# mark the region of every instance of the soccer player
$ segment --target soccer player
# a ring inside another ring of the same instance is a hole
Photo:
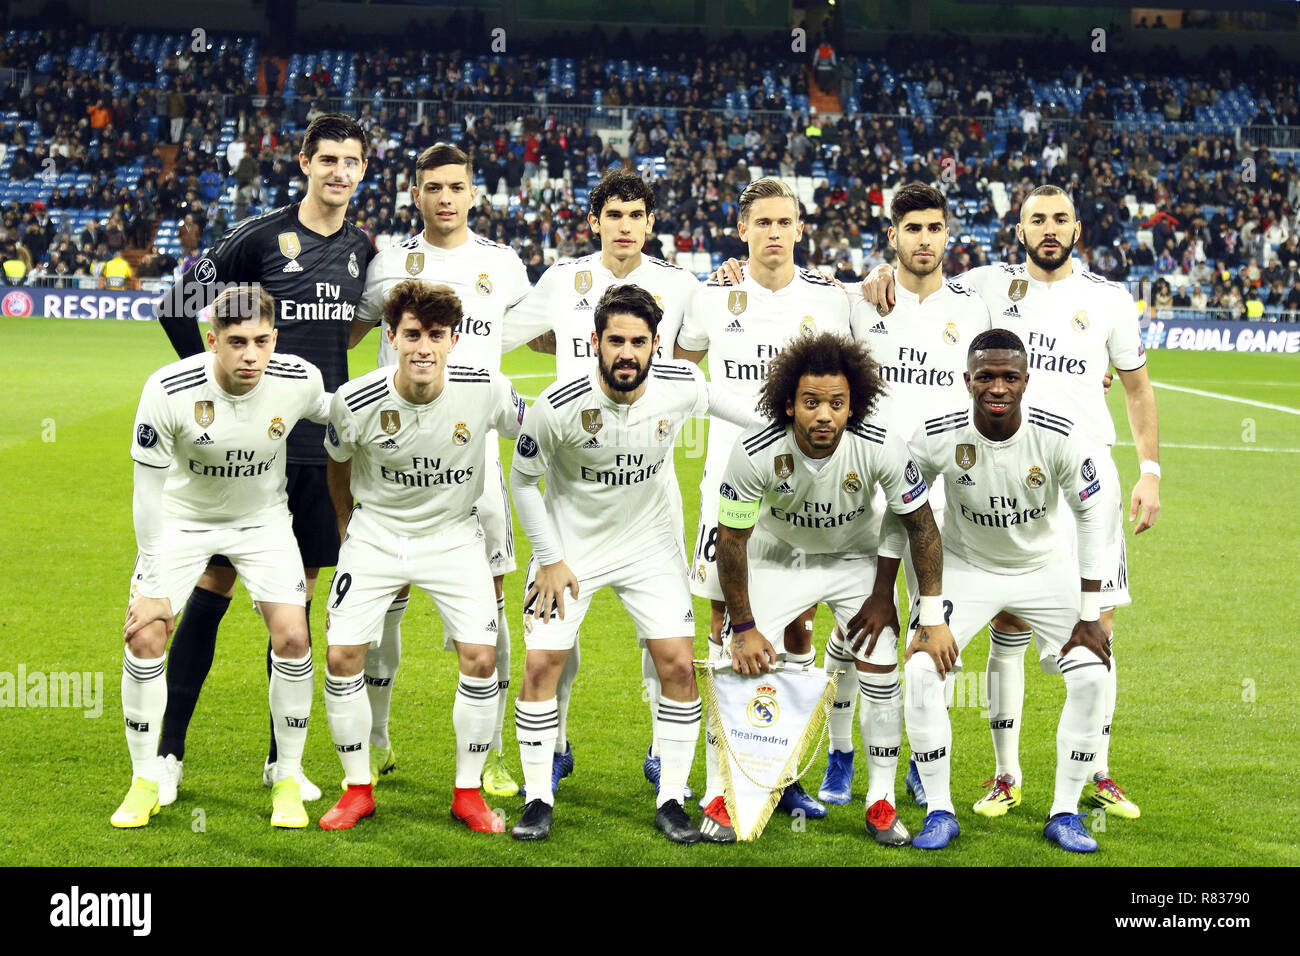
[[[862,343],[824,332],[789,344],[771,362],[760,394],[759,411],[771,421],[745,431],[734,447],[720,484],[718,570],[730,617],[732,667],[742,675],[766,672],[777,657],[785,628],[809,607],[825,601],[851,645],[864,698],[862,735],[875,745],[883,735],[867,723],[878,684],[863,679],[867,673],[893,670],[897,664],[898,619],[893,592],[899,559],[877,559],[878,502],[873,492],[879,485],[888,508],[900,515],[908,533],[920,583],[921,645],[950,664],[956,649],[943,621],[941,544],[927,501],[927,488],[900,435],[868,418],[884,387],[878,366]],[[885,773],[873,762],[867,798],[866,828],[878,843],[904,846],[910,837],[894,810],[894,764]],[[710,808],[700,828],[705,840],[734,843],[736,835],[724,810],[721,821]],[[897,755],[902,729],[895,717],[892,740],[882,743]]]
[[[943,475],[946,503],[943,537],[943,568],[948,622],[960,650],[1000,611],[1011,612],[1034,627],[1044,672],[1063,675],[1067,693],[1057,732],[1057,767],[1054,796],[1043,834],[1050,840],[1074,852],[1092,852],[1098,845],[1084,827],[1076,806],[1100,746],[1108,654],[1106,634],[1099,623],[1101,576],[1108,553],[1104,532],[1105,484],[1114,479],[1098,466],[1095,448],[1064,417],[1021,403],[1030,375],[1025,347],[1017,335],[1001,328],[980,333],[971,344],[966,380],[973,402],[925,421],[908,442],[927,481]],[[908,735],[928,800],[926,823],[912,844],[923,849],[941,849],[960,833],[950,794],[951,731],[945,686],[953,678],[912,644],[907,651],[905,711]],[[1063,495],[1078,523],[1078,561],[1059,549],[1052,521]]]
[[[655,360],[669,359],[687,307],[700,284],[690,271],[641,252],[648,236],[653,235],[655,200],[653,189],[637,174],[617,169],[606,174],[590,193],[588,224],[600,243],[600,252],[554,265],[543,274],[535,289],[513,314],[505,351],[536,337],[530,344],[539,351],[556,353],[556,382],[568,381],[591,371],[594,359],[591,334],[594,305],[611,286],[630,282],[649,291],[663,312]],[[557,688],[560,722],[553,765],[553,786],[574,770],[574,758],[567,732],[567,715],[572,689],[580,664],[580,645],[575,641]],[[642,649],[642,672],[654,727],[659,691],[657,672],[648,650]],[[683,526],[680,488],[671,457],[659,476],[669,494],[677,526]],[[657,788],[660,770],[658,740],[654,734],[643,765],[643,774]],[[688,563],[684,540],[682,562]]]
[[[456,649],[461,673],[451,712],[457,743],[452,815],[480,833],[503,832],[504,826],[485,804],[478,786],[496,726],[499,685],[495,657],[499,625],[491,574],[476,506],[490,471],[484,446],[495,443],[496,431],[515,439],[526,406],[500,373],[447,362],[466,322],[459,299],[451,288],[409,279],[396,285],[383,302],[387,336],[398,356],[397,367],[380,368],[346,384],[334,396],[326,434],[331,492],[343,543],[329,599],[326,707],[332,738],[343,763],[347,787],[335,807],[319,820],[324,829],[347,829],[375,811],[369,753],[371,710],[361,678],[369,644],[382,639],[393,596],[414,583],[432,597],[444,621],[445,645]]]
[[[347,380],[347,340],[362,291],[365,271],[374,251],[370,237],[345,219],[349,202],[366,171],[367,132],[354,120],[343,114],[325,114],[312,121],[305,133],[298,163],[309,184],[302,201],[238,223],[195,263],[158,303],[160,322],[181,357],[202,353],[196,317],[225,283],[260,283],[278,302],[277,332],[281,351],[304,358],[319,367],[327,389],[335,390]],[[182,776],[186,732],[212,661],[219,624],[228,607],[237,573],[218,551],[190,596],[174,639],[167,677],[169,703],[158,751],[163,762],[159,802],[173,802]],[[287,441],[288,502],[305,572],[307,616],[319,568],[337,563],[339,542],[325,476],[324,428],[308,422],[294,428]],[[274,733],[262,778],[269,787],[277,774]],[[320,799],[320,790],[300,773],[299,781],[305,800]]]
[[[764,178],[752,182],[741,194],[738,205],[738,236],[749,245],[749,258],[738,285],[725,280],[710,281],[694,296],[677,338],[674,356],[698,363],[707,355],[711,382],[751,407],[757,400],[770,362],[790,341],[828,331],[850,335],[850,301],[842,289],[818,274],[794,267],[794,248],[804,232],[799,203],[792,189],[780,179]],[[721,658],[725,602],[716,573],[717,524],[719,479],[741,430],[713,420],[710,424],[705,466],[700,488],[699,523],[690,579],[692,593],[712,601],[709,654],[711,661]],[[703,803],[706,814],[725,813],[717,756],[706,733],[706,791]],[[797,664],[813,663],[810,621],[799,620],[783,638],[787,659]],[[818,819],[826,815],[826,808],[806,794],[797,781],[784,794],[779,808]]]
[[[524,605],[526,656],[524,686],[516,702],[516,725],[528,801],[512,835],[521,840],[546,839],[553,822],[552,757],[558,732],[557,683],[593,595],[602,587],[611,586],[634,620],[638,640],[649,648],[662,688],[656,715],[662,769],[654,824],[673,842],[695,843],[701,836],[683,809],[684,790],[698,737],[701,709],[693,668],[694,615],[668,493],[657,477],[672,454],[675,433],[687,418],[711,413],[741,424],[756,419],[744,406],[712,388],[696,367],[672,361],[654,362],[662,311],[649,292],[632,284],[609,288],[594,309],[596,367],[581,377],[549,386],[527,413],[513,459],[511,485],[520,522],[532,545]],[[538,487],[545,476],[545,497]]]
[[[383,318],[385,298],[394,287],[413,278],[450,287],[458,297],[464,312],[460,327],[455,363],[500,373],[504,329],[514,319],[511,311],[530,291],[525,267],[512,249],[470,232],[467,217],[476,197],[469,157],[455,145],[438,144],[425,149],[417,159],[411,195],[424,223],[423,232],[377,254],[370,266],[350,345],[354,345]],[[496,659],[498,682],[498,711],[491,747],[483,773],[483,785],[490,794],[509,796],[519,791],[504,762],[501,735],[510,678],[511,645],[502,587],[504,575],[515,570],[513,524],[497,440],[484,436],[483,495],[475,504],[494,581],[497,608]],[[396,755],[388,731],[393,685],[401,654],[401,622],[407,606],[409,589],[400,591],[385,614],[383,640],[372,644],[366,655],[365,682],[372,713],[369,742],[372,776],[376,778],[395,769]],[[395,367],[399,352],[386,334],[379,344],[379,367]]]
[[[122,704],[134,777],[129,792],[110,820],[115,827],[143,827],[159,809],[160,763],[156,748],[169,690],[164,675],[166,646],[175,618],[214,553],[227,555],[242,576],[267,625],[271,641],[270,711],[279,754],[272,789],[272,826],[301,829],[309,824],[297,778],[311,710],[313,671],[304,606],[307,592],[301,559],[293,536],[286,492],[287,435],[301,417],[324,423],[330,403],[317,367],[297,357],[277,353],[276,304],[264,290],[249,286],[223,290],[212,306],[207,352],[171,363],[150,376],[143,390],[134,428],[134,518],[139,555],[132,579],[123,659]]]
[[[1123,383],[1127,413],[1138,457],[1140,477],[1131,494],[1128,514],[1138,535],[1154,525],[1159,513],[1158,415],[1135,310],[1126,287],[1077,268],[1069,255],[1082,232],[1070,197],[1058,187],[1045,185],[1033,190],[1023,204],[1016,234],[1026,249],[1029,262],[981,267],[959,276],[959,283],[977,293],[993,323],[1019,334],[1026,345],[1030,370],[1036,372],[1031,400],[1052,409],[1073,409],[1081,432],[1090,442],[1111,448],[1117,435],[1097,376],[1112,365]],[[1023,656],[1033,633],[1011,615],[1000,615],[992,624],[988,677],[990,687],[997,687],[1000,706],[990,717],[996,761],[992,790],[976,805],[983,815],[998,816],[1020,803],[1022,779],[1018,743],[1024,688]],[[1112,641],[1112,665],[1108,671],[1103,739],[1084,798],[1118,816],[1136,818],[1141,812],[1109,775],[1108,755],[1117,688],[1113,648],[1115,608],[1131,604],[1118,475],[1111,453],[1097,459],[1110,480],[1103,482],[1108,557],[1102,587],[1102,624]],[[862,294],[885,310],[892,302],[891,277],[878,267],[863,285]]]

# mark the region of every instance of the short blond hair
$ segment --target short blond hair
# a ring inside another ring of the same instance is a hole
[[[798,197],[791,187],[784,181],[773,177],[764,177],[750,183],[742,192],[739,198],[738,219],[742,222],[748,222],[750,210],[755,202],[762,199],[784,197],[790,199],[794,206],[796,220],[802,220],[801,206]]]

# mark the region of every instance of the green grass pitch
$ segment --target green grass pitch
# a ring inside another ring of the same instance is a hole
[[[1297,865],[1300,857],[1287,812],[1297,790],[1297,680],[1300,660],[1292,615],[1299,584],[1300,499],[1294,489],[1300,454],[1300,357],[1153,351],[1149,365],[1155,381],[1285,407],[1281,410],[1160,388],[1163,512],[1156,529],[1128,542],[1136,607],[1119,613],[1117,635],[1121,688],[1111,760],[1114,775],[1144,810],[1140,821],[1108,820],[1100,854],[1078,859],[1046,843],[1039,832],[1050,800],[1061,683],[1029,667],[1024,732],[1025,804],[1000,821],[985,821],[969,811],[993,765],[977,691],[954,710],[954,794],[964,834],[942,855],[876,847],[862,832],[865,763],[859,756],[854,802],[801,829],[776,816],[758,843],[726,847],[669,845],[652,827],[653,795],[640,772],[650,728],[629,621],[608,591],[596,598],[582,633],[583,662],[570,713],[577,772],[560,786],[553,837],[539,846],[470,833],[448,817],[454,745],[449,721],[456,662],[440,650],[440,624],[423,594],[408,612],[391,724],[401,767],[377,787],[378,814],[349,833],[273,832],[260,775],[267,733],[263,627],[241,585],[224,624],[213,670],[191,729],[181,798],[142,831],[115,831],[107,821],[130,782],[120,720],[121,627],[128,574],[134,557],[128,444],[140,387],[149,373],[174,358],[161,331],[152,323],[0,318],[0,361],[7,412],[0,420],[0,477],[7,516],[0,537],[0,673],[93,672],[103,676],[102,716],[50,707],[0,709],[0,761],[9,773],[0,798],[0,865],[390,865],[413,864],[820,865]],[[318,694],[304,767],[327,795],[309,808],[313,820],[328,808],[341,778],[319,697],[324,663],[323,608],[313,608]],[[524,656],[518,614],[528,542],[516,527],[520,570],[506,580],[514,636],[513,691],[520,686]],[[521,393],[536,396],[549,380],[550,359],[520,351],[504,360]],[[677,464],[688,516],[695,513],[703,445],[678,451]],[[354,375],[374,367],[374,336],[352,353]],[[1124,444],[1116,452],[1126,487],[1137,478],[1134,449]],[[980,636],[965,656],[968,673],[981,673],[988,641]],[[1118,382],[1109,399],[1123,441],[1129,434]],[[922,813],[900,794],[900,813],[915,833]],[[508,713],[505,753],[519,776],[512,718]],[[514,822],[521,800],[491,800]],[[825,761],[821,756],[804,782],[815,793]],[[703,789],[702,742],[690,781]],[[825,610],[818,618],[819,649],[830,626]]]

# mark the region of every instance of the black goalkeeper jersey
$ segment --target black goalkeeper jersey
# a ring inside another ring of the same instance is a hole
[[[157,311],[162,325],[179,356],[185,357],[205,350],[196,319],[227,283],[259,283],[277,301],[277,352],[299,356],[320,368],[327,391],[335,391],[348,380],[347,346],[351,324],[362,295],[367,267],[376,252],[369,236],[349,221],[332,236],[322,236],[306,228],[298,219],[297,203],[240,222],[216,242],[158,302]],[[325,465],[324,426],[302,420],[290,433],[287,445],[288,462]]]

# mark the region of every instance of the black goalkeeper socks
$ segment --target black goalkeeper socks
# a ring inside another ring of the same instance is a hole
[[[168,697],[158,749],[160,755],[173,754],[181,761],[184,757],[186,735],[204,682],[212,666],[218,629],[231,599],[197,586],[192,592],[173,636],[169,651],[166,677]]]

